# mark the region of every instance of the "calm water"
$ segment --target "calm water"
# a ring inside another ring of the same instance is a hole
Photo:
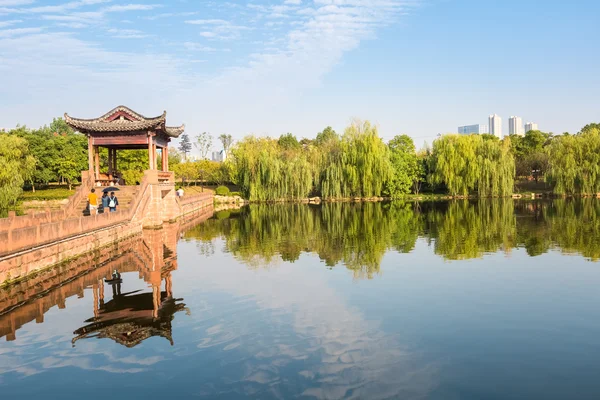
[[[65,399],[293,398],[508,399],[600,399],[600,239],[600,202],[590,200],[539,202],[488,201],[429,204],[337,204],[321,206],[254,206],[235,213],[221,212],[199,225],[152,232],[112,250],[113,259],[106,261],[107,254],[79,262],[47,279],[0,292],[0,384],[0,399],[60,398]],[[102,282],[116,268],[123,273],[120,287]]]

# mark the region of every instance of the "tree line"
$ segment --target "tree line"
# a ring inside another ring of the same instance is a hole
[[[224,134],[218,137],[223,147],[226,162],[215,162],[207,160],[214,139],[206,131],[192,139],[186,134],[182,135],[178,150],[171,148],[169,154],[169,165],[179,179],[188,184],[194,181],[236,184],[247,199],[257,201],[305,198],[311,196],[320,196],[325,199],[357,197],[380,197],[401,198],[409,193],[418,194],[424,190],[456,196],[476,195],[482,197],[507,196],[513,192],[516,179],[543,180],[553,187],[554,193],[566,195],[600,193],[600,124],[589,124],[576,134],[555,135],[539,131],[528,131],[523,137],[512,135],[501,140],[491,135],[443,135],[421,150],[416,150],[413,140],[408,135],[397,135],[386,144],[379,135],[377,127],[368,122],[354,121],[340,135],[328,126],[313,139],[298,139],[290,132],[275,138],[261,138],[249,136],[234,144],[231,135]],[[7,132],[0,132],[0,162],[7,167],[0,172],[0,209],[15,204],[24,186],[34,188],[53,182],[63,182],[71,186],[77,183],[82,170],[88,169],[87,140],[85,136],[73,131],[60,117],[48,125],[35,130],[20,126]],[[118,167],[127,183],[138,183],[149,164],[145,149],[118,152]],[[187,158],[193,147],[201,154],[200,160],[194,161]],[[101,148],[101,167],[106,169],[107,151]]]

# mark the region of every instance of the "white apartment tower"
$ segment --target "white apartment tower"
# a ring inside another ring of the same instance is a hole
[[[522,118],[515,116],[511,116],[509,119],[509,135],[515,135],[524,136],[524,132],[523,127]]]
[[[489,116],[489,133],[493,135],[494,135],[500,139],[502,138],[502,122],[501,117],[496,114],[494,114]]]
[[[537,123],[527,122],[529,123],[525,124],[525,132],[528,132],[532,130],[539,130],[538,125]]]

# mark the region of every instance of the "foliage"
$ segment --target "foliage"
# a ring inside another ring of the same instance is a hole
[[[198,175],[198,168],[196,164],[192,162],[188,161],[175,165],[172,169],[177,179],[181,179],[184,184],[187,182],[188,186],[190,181],[197,179]]]
[[[433,184],[444,184],[452,195],[468,196],[471,191],[476,191],[480,197],[496,196],[506,196],[512,193],[514,182],[514,159],[511,151],[510,138],[502,141],[494,140],[486,140],[479,135],[446,135],[434,141],[431,159],[432,171],[430,177]]]
[[[315,144],[320,145],[321,145],[330,141],[339,139],[339,137],[337,133],[329,126],[328,125],[323,131],[318,133],[315,140]]]
[[[0,133],[0,210],[14,205],[22,192],[23,184],[30,179],[34,172],[35,166],[35,158],[30,154],[27,141],[25,139],[10,135]]]
[[[392,198],[398,198],[405,194],[409,193],[416,180],[419,180],[422,174],[418,160],[413,141],[408,135],[400,135],[393,138],[388,144],[390,151],[390,159],[393,169],[393,176],[389,184],[389,193]]]
[[[184,159],[187,160],[187,155],[191,152],[192,148],[192,144],[188,134],[185,133],[181,135],[179,146],[178,149],[184,156]]]
[[[300,148],[301,146],[296,137],[291,133],[287,133],[285,134],[280,136],[280,137],[278,141],[278,145],[284,150],[296,150]]]
[[[384,188],[393,177],[393,169],[390,161],[388,148],[378,135],[377,129],[368,122],[363,122],[356,120],[348,127],[340,140],[333,139],[328,142],[320,164],[320,181],[318,187],[323,198],[357,197],[365,197],[382,196]]]
[[[594,194],[600,192],[600,128],[592,127],[581,131],[584,132],[577,135],[560,136],[553,139],[547,149],[549,169],[548,176],[549,181],[555,184],[554,192],[558,194]]]
[[[267,201],[287,198],[294,199],[307,197],[312,190],[313,182],[312,166],[308,159],[308,153],[297,149],[288,149],[285,153],[276,140],[265,138],[248,137],[241,141],[232,149],[233,162],[232,180],[239,185],[245,198],[252,200]]]
[[[194,145],[199,151],[201,159],[206,159],[210,150],[212,147],[212,136],[208,132],[204,132],[197,136]]]
[[[230,195],[230,191],[228,187],[224,186],[218,186],[215,190],[215,194],[218,195],[222,196],[226,196]]]

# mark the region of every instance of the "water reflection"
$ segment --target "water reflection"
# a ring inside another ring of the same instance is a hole
[[[512,249],[525,248],[530,256],[540,255],[553,249],[580,254],[592,260],[598,260],[600,256],[600,201],[592,198],[579,199],[561,199],[550,201],[514,201],[510,199],[485,199],[477,201],[460,201],[427,203],[353,204],[326,204],[315,207],[307,205],[252,205],[237,213],[227,212],[185,233],[186,240],[199,239],[199,246],[206,255],[214,251],[214,238],[224,237],[226,250],[251,267],[265,266],[279,260],[293,262],[304,252],[316,253],[329,268],[342,263],[358,278],[371,278],[379,272],[383,255],[390,249],[403,253],[410,252],[421,237],[433,247],[435,253],[448,260],[462,260],[482,257],[486,254],[501,251],[510,254]]]
[[[224,211],[201,223],[207,216],[135,237],[0,292],[0,334],[10,340],[0,348],[0,387],[5,398],[80,397],[82,392],[92,399],[106,396],[107,382],[118,390],[118,398],[333,398],[518,398],[528,392],[528,398],[569,398],[569,391],[590,388],[585,394],[600,394],[593,372],[598,369],[597,268],[588,262],[554,254],[545,255],[539,263],[529,263],[529,258],[557,249],[597,259],[598,202],[590,199],[547,202],[500,200],[471,202],[368,204],[285,205],[251,206],[238,211]],[[121,273],[122,285],[105,283],[115,269]],[[482,258],[487,260],[450,265],[443,261]],[[337,265],[346,265],[354,278],[379,278],[370,280],[352,279]],[[560,377],[548,383],[547,376]]]
[[[176,247],[180,232],[208,218],[211,214],[205,214],[184,224],[168,225],[165,229],[144,231],[143,236],[130,238],[110,246],[97,253],[88,254],[62,266],[44,271],[29,279],[0,290],[0,337],[6,337],[7,342],[15,340],[17,331],[24,325],[33,320],[37,323],[43,323],[45,313],[55,306],[65,310],[67,299],[74,296],[83,299],[85,291],[91,289],[93,296],[92,317],[83,321],[89,323],[74,331],[73,343],[84,338],[110,338],[130,348],[151,336],[163,336],[172,343],[170,323],[175,313],[186,308],[181,299],[173,298],[171,272],[177,269]],[[146,289],[124,292],[136,279],[145,283]],[[111,279],[114,270],[121,274],[123,283],[112,285],[104,281]],[[105,303],[105,290],[113,293]]]

